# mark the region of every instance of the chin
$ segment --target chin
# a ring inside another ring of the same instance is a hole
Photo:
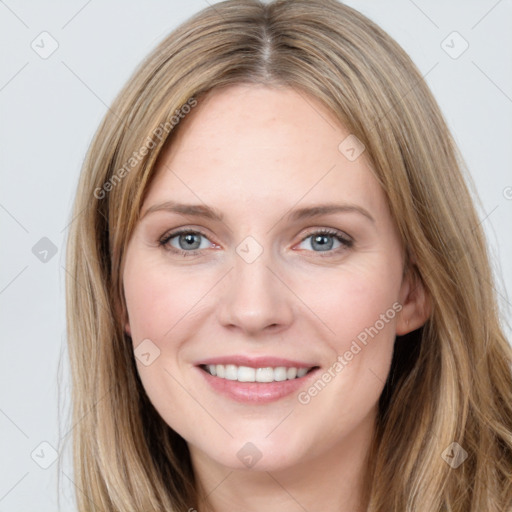
[[[212,452],[208,447],[197,447],[204,455],[212,460],[216,463],[232,470],[263,471],[278,471],[285,470],[301,462],[301,455],[305,455],[303,443],[295,448],[294,443],[287,442],[282,439],[259,438],[255,437],[238,437],[223,443],[216,440],[215,445],[223,448],[219,451]]]

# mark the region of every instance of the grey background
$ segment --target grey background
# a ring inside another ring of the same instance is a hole
[[[145,55],[179,23],[209,4],[205,0],[181,1],[171,0],[137,1],[26,1],[0,0],[0,32],[2,65],[0,69],[0,174],[0,224],[2,232],[2,256],[0,270],[1,357],[0,436],[0,512],[56,511],[59,493],[62,511],[75,511],[72,494],[76,490],[70,465],[69,381],[65,347],[64,250],[74,190],[83,157],[94,132],[111,101]],[[479,211],[493,255],[501,306],[506,319],[510,318],[511,267],[512,183],[511,163],[512,117],[512,0],[429,1],[423,0],[347,1],[390,33],[413,58],[436,96],[467,163],[482,202]],[[53,54],[44,59],[31,47],[31,43],[41,53],[50,51],[53,37],[59,46]],[[55,461],[56,449],[62,457],[61,471]],[[466,40],[469,47],[459,56]],[[57,493],[58,477],[63,485]],[[39,35],[46,30],[52,37]]]

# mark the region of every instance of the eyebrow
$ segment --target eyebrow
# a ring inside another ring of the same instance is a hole
[[[337,213],[358,213],[364,216],[374,223],[376,221],[369,212],[365,208],[352,204],[323,204],[321,205],[317,205],[306,207],[291,211],[287,216],[288,220],[296,221],[319,216]]]
[[[301,220],[317,217],[324,215],[339,213],[358,213],[369,219],[370,221],[375,222],[375,220],[367,210],[360,206],[352,204],[339,204],[334,203],[330,204],[320,204],[293,210],[281,217],[295,222]],[[164,211],[194,217],[204,218],[216,221],[223,222],[224,218],[223,214],[218,210],[209,206],[200,204],[187,204],[170,201],[154,205],[148,208],[141,217],[141,219],[154,212]]]
[[[214,208],[205,205],[195,204],[189,204],[179,203],[172,201],[168,201],[166,202],[154,205],[148,208],[141,217],[141,219],[152,213],[160,211],[166,211],[172,213],[176,213],[189,216],[200,217],[223,222],[223,214]]]

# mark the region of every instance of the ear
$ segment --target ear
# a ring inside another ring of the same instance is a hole
[[[419,276],[415,265],[410,265],[404,276],[400,290],[399,299],[402,309],[397,316],[396,327],[396,335],[404,335],[417,329],[422,327],[431,314],[431,301],[423,283]]]
[[[121,319],[120,322],[123,327],[125,334],[131,337],[131,331],[130,324],[127,311],[125,305],[124,307],[118,304],[117,303],[115,307],[117,318]]]

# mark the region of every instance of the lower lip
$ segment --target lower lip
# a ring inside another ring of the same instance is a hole
[[[301,387],[305,386],[312,377],[319,369],[318,367],[302,377],[283,381],[276,381],[268,383],[250,382],[240,382],[236,380],[230,380],[213,376],[200,367],[196,367],[203,376],[208,384],[217,392],[237,402],[261,404],[272,402],[298,392]]]

